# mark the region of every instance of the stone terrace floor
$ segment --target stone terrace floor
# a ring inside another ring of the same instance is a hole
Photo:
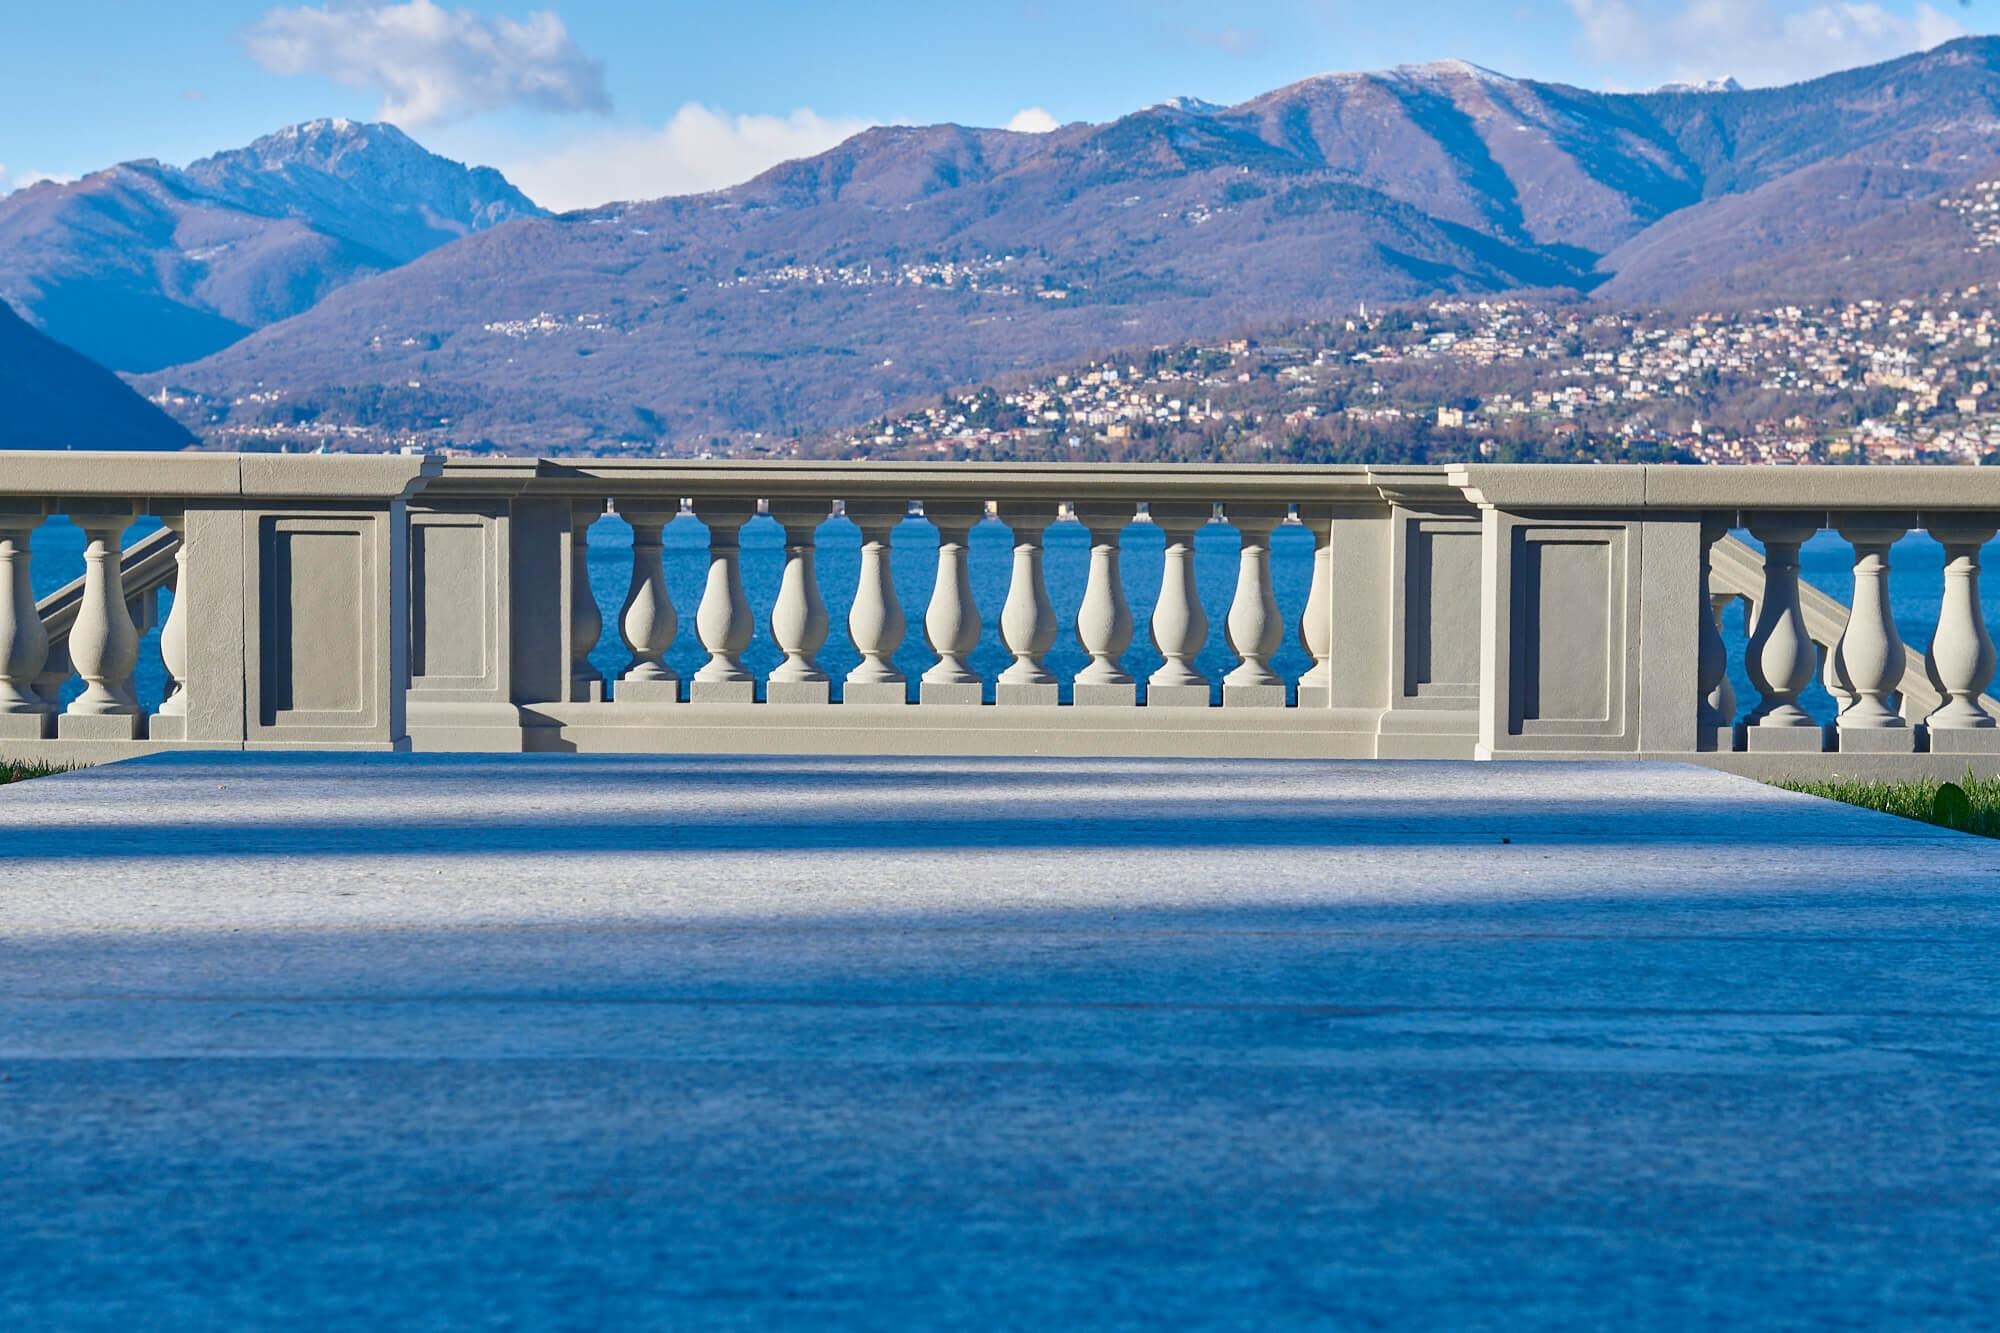
[[[2000,846],[1687,767],[1477,764],[225,756],[154,759],[0,788],[0,1327],[1119,1326],[1973,1326],[2000,1305]]]

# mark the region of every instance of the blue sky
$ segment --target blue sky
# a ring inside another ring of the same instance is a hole
[[[437,151],[502,167],[545,203],[568,206],[718,187],[787,157],[818,151],[868,123],[945,121],[1030,128],[1076,119],[1102,120],[1180,93],[1230,103],[1316,73],[1460,57],[1512,74],[1607,88],[1643,88],[1671,79],[1734,76],[1751,85],[1785,82],[1922,48],[1964,31],[2000,31],[2000,0],[1414,0],[1395,6],[1376,0],[990,0],[986,3],[564,0],[349,0],[275,5],[266,0],[75,0],[0,6],[0,192],[42,175],[70,177],[135,156],[181,162],[317,115],[395,120]]]

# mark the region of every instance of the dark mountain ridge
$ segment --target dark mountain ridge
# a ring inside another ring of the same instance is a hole
[[[0,301],[0,449],[175,450],[194,445],[194,437],[178,423],[129,388],[112,373],[36,330]]]
[[[236,440],[330,424],[394,437],[536,449],[690,449],[719,434],[816,432],[964,383],[1116,349],[1349,310],[1354,302],[1549,288],[1666,302],[1740,284],[1746,262],[1782,279],[1787,263],[1948,191],[2000,169],[2000,40],[1978,38],[1788,88],[1611,94],[1508,78],[1456,60],[1375,73],[1318,76],[1226,109],[1180,99],[1100,125],[1073,124],[1039,135],[949,126],[880,128],[723,192],[606,207],[469,235],[388,276],[360,282],[208,359],[143,381],[195,394],[188,419]],[[1797,278],[1819,282],[1830,261],[1815,260]],[[1926,244],[1959,244],[1934,227]],[[260,403],[230,404],[255,387]]]

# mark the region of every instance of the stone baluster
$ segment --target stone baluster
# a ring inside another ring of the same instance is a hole
[[[709,528],[709,564],[704,592],[697,609],[696,624],[701,643],[711,655],[690,681],[689,699],[698,703],[749,703],[755,700],[755,678],[739,659],[754,635],[754,617],[740,578],[740,530],[756,513],[755,499],[719,498],[696,499],[696,514]]]
[[[1313,566],[1309,594],[1299,624],[1301,643],[1315,663],[1300,678],[1297,688],[1297,700],[1300,707],[1331,707],[1333,695],[1332,662],[1332,558],[1331,553],[1332,519],[1330,515],[1300,506],[1300,518],[1310,529],[1314,542]]]
[[[161,515],[162,524],[181,539],[175,554],[175,569],[169,585],[172,593],[171,605],[158,642],[167,679],[167,693],[148,725],[149,738],[156,740],[186,740],[189,611],[187,607],[189,552],[184,513]]]
[[[1717,725],[1723,728],[1731,727],[1736,716],[1738,700],[1724,660],[1724,671],[1703,699],[1709,716],[1718,720]],[[1712,624],[1717,630],[1717,642],[1721,643],[1720,630],[1722,619],[1732,603],[1738,600],[1738,595],[1730,593],[1711,593],[1708,600]],[[1721,748],[1721,736],[1729,733],[1722,731],[1717,735],[1717,748]]]
[[[144,718],[129,684],[138,654],[138,631],[129,614],[122,581],[120,537],[133,520],[131,511],[72,514],[86,536],[84,590],[68,639],[71,660],[85,683],[84,690],[67,708],[58,721],[58,738],[130,740],[144,736]]]
[[[604,681],[589,659],[602,634],[602,617],[590,584],[588,560],[588,531],[603,512],[602,506],[588,508],[580,505],[573,511],[570,553],[570,698],[572,702],[602,702]]]
[[[66,682],[75,674],[66,643],[59,644],[50,643],[42,670],[35,680],[35,688],[51,718],[61,711],[61,693]]]
[[[1155,645],[1165,660],[1147,679],[1147,707],[1208,707],[1211,701],[1210,683],[1196,663],[1208,640],[1209,624],[1196,584],[1194,538],[1197,531],[1213,519],[1213,505],[1205,502],[1153,502],[1149,506],[1149,517],[1162,531],[1165,546],[1162,583],[1149,628]]]
[[[1733,694],[1726,712],[1717,691],[1727,686],[1727,655],[1718,620],[1720,609],[1712,592],[1712,550],[1714,543],[1727,533],[1730,523],[1725,517],[1703,520],[1700,532],[1701,547],[1698,606],[1699,616],[1697,666],[1697,749],[1708,750],[1720,749],[1720,737],[1733,720]]]
[[[969,576],[969,532],[985,514],[984,502],[926,503],[925,515],[939,530],[939,544],[934,589],[924,618],[927,638],[940,660],[925,672],[920,682],[920,703],[978,705],[982,703],[982,678],[969,666],[968,657],[977,648],[982,627]]]
[[[891,569],[891,534],[908,515],[908,503],[860,502],[849,500],[845,507],[846,516],[860,528],[862,538],[859,579],[849,618],[849,635],[862,660],[843,679],[843,702],[849,704],[901,704],[907,702],[906,678],[893,662],[906,630],[906,619],[897,596]]]
[[[1091,659],[1073,679],[1073,702],[1078,705],[1133,705],[1136,701],[1136,684],[1118,660],[1130,644],[1135,628],[1123,586],[1119,562],[1121,533],[1133,517],[1133,506],[1124,503],[1088,502],[1074,505],[1074,517],[1089,530],[1092,542],[1085,594],[1077,614],[1076,626],[1080,642]]]
[[[1817,516],[1775,514],[1754,516],[1748,528],[1764,546],[1764,574],[1756,621],[1746,653],[1746,669],[1761,698],[1740,729],[1747,750],[1811,751],[1823,748],[1823,737],[1818,725],[1797,700],[1810,681],[1818,663],[1816,650],[1806,630],[1799,599],[1799,547],[1819,527]]]
[[[1892,702],[1904,674],[1906,655],[1889,603],[1890,547],[1914,525],[1914,516],[1871,515],[1840,524],[1839,532],[1854,548],[1854,584],[1848,620],[1838,643],[1829,651],[1829,670],[1848,695],[1834,725],[1840,751],[1911,753],[1915,749],[1916,735]]]
[[[1058,623],[1046,587],[1043,560],[1043,539],[1046,528],[1057,516],[1049,506],[1026,504],[1016,513],[1011,507],[1002,512],[1013,533],[1013,560],[1009,589],[1000,618],[1003,640],[1016,660],[1001,673],[996,684],[996,702],[1001,705],[1055,705],[1058,701],[1059,683],[1042,662],[1057,637]]]
[[[38,611],[31,576],[31,535],[43,516],[36,514],[0,514],[0,739],[44,739],[53,732],[52,711],[35,686],[45,666],[49,648],[47,632]]]
[[[678,501],[665,504],[621,503],[619,512],[633,528],[631,576],[627,594],[619,616],[619,631],[632,660],[615,685],[614,700],[623,703],[673,703],[679,699],[679,679],[665,659],[678,633],[677,615],[666,584],[663,557],[663,534],[666,526],[679,516]]]
[[[770,623],[775,642],[785,656],[767,678],[766,697],[769,703],[826,704],[830,697],[830,680],[815,659],[826,640],[830,629],[828,613],[818,585],[815,564],[817,526],[830,515],[828,502],[773,501],[768,512],[786,533],[785,564]]]
[[[1818,645],[1822,650],[1821,685],[1834,701],[1836,716],[1846,711],[1859,697],[1848,674],[1842,654],[1842,639],[1828,645]]]
[[[1924,720],[1933,753],[1984,753],[2000,750],[2000,728],[1980,700],[1995,674],[1995,647],[1984,620],[1979,589],[1980,548],[1995,535],[1993,525],[1952,520],[1930,523],[1929,532],[1946,548],[1945,580],[1939,618],[1927,661],[1929,672],[1945,701]]]
[[[1282,644],[1283,626],[1272,585],[1269,556],[1270,536],[1285,517],[1284,507],[1249,504],[1229,505],[1227,517],[1241,537],[1237,586],[1225,625],[1229,644],[1242,660],[1223,680],[1223,706],[1285,707],[1286,691],[1283,679],[1269,666],[1269,659]]]

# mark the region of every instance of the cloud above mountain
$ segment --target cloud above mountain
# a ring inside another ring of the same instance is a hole
[[[733,114],[689,102],[658,128],[615,129],[588,135],[548,155],[501,164],[507,176],[546,208],[565,211],[619,201],[704,192],[740,183],[781,162],[818,154],[868,127],[870,122],[857,118],[827,117],[805,107],[784,115]]]
[[[1055,116],[1039,105],[1022,109],[1009,120],[1005,128],[1011,131],[1031,133],[1048,133],[1060,128],[1060,123]]]
[[[1695,81],[1733,76],[1748,86],[1786,84],[1924,49],[1965,34],[1966,28],[1957,18],[1922,0],[1905,12],[1871,0],[1568,0],[1579,24],[1581,45],[1593,60],[1643,84],[1674,80]]]
[[[409,0],[405,3],[337,3],[272,9],[245,31],[242,38],[251,57],[265,69],[283,75],[320,75],[344,87],[373,91],[381,97],[379,118],[408,127],[432,125],[508,107],[559,112],[610,111],[603,63],[587,56],[575,43],[562,20],[552,12],[537,11],[520,20],[485,17],[468,9],[448,9],[429,0]]]

